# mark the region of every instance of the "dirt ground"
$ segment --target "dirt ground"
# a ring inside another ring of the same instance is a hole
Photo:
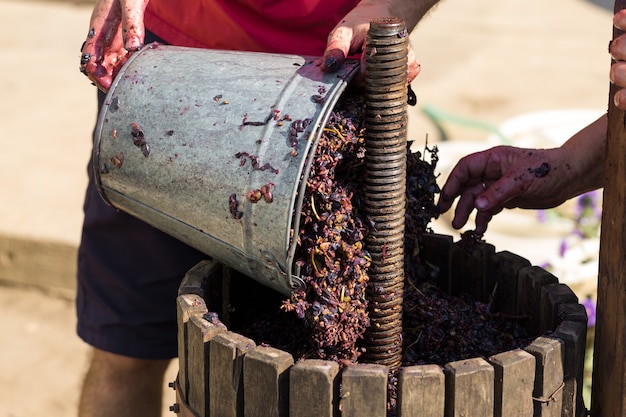
[[[0,288],[0,417],[75,417],[78,395],[88,358],[88,347],[75,336],[75,315],[72,301],[75,255],[82,218],[82,200],[86,179],[85,170],[90,150],[89,138],[95,119],[95,90],[78,72],[79,48],[86,34],[91,6],[83,3],[0,0],[0,128]],[[427,135],[431,144],[438,141],[448,156],[440,163],[446,167],[465,152],[490,147],[489,129],[521,114],[547,110],[590,110],[600,113],[607,107],[609,57],[606,48],[611,35],[611,11],[583,0],[532,0],[503,2],[499,0],[446,0],[410,37],[422,65],[422,73],[413,84],[419,105],[409,111],[409,136],[420,144]],[[514,213],[497,218],[485,238],[499,249],[511,250],[539,265],[546,250],[555,250],[562,231],[556,226],[549,230]],[[440,110],[436,124],[422,111],[426,104]],[[167,408],[174,400],[173,391],[165,387],[164,415],[171,415]],[[441,143],[437,123],[445,128],[451,141]],[[585,281],[579,295],[593,291],[595,281]],[[175,362],[169,369],[166,382],[174,379],[177,369]],[[444,217],[438,230],[453,234]],[[35,281],[44,291],[30,286]]]
[[[0,397],[0,416],[4,417],[67,416],[75,416],[79,393],[79,388],[85,371],[90,349],[74,333],[75,316],[73,300],[49,294],[30,288],[3,286],[0,289],[0,332],[3,336],[0,345],[0,384],[3,388]],[[164,385],[164,416],[175,400],[173,390]],[[178,369],[174,361],[168,370],[166,382],[174,381]]]

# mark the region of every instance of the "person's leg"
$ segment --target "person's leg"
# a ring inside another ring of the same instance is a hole
[[[98,349],[94,349],[90,367],[85,378],[79,404],[79,417],[157,417],[161,415],[163,383],[164,375],[170,360],[148,360],[132,358],[102,351]]]
[[[88,168],[89,181],[85,199],[83,229],[78,255],[78,274],[76,302],[77,316],[77,334],[95,350],[82,388],[79,417],[106,416],[160,416],[165,371],[170,360],[177,356],[177,335],[176,302],[178,287],[184,274],[206,256],[166,234],[135,218],[106,204],[97,192],[91,161]],[[99,110],[106,96],[98,92]],[[159,40],[147,34],[146,41]]]

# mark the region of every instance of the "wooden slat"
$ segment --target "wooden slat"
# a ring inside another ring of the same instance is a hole
[[[556,336],[564,342],[564,355],[566,374],[565,379],[563,412],[561,416],[565,416],[566,410],[572,410],[573,414],[566,415],[583,416],[590,404],[585,404],[582,393],[588,329],[587,325],[588,321],[587,312],[583,304],[563,303],[558,306],[557,316],[561,322],[556,330]],[[567,374],[567,369],[572,369],[573,373],[569,377]],[[568,365],[571,360],[576,365]],[[559,334],[564,331],[567,334]],[[571,399],[574,397],[575,392],[575,400]],[[570,322],[576,323],[575,325]]]
[[[415,366],[405,367],[400,370],[398,378],[398,394],[397,413],[398,417],[443,417],[445,409],[445,376],[441,367],[437,365],[423,365],[421,366]]]
[[[530,354],[520,349],[500,353],[489,358],[489,362],[493,365],[495,373],[494,406],[494,417],[507,417],[511,416],[522,417],[532,417],[534,412],[533,403],[533,388],[535,376],[535,358]]]
[[[564,372],[563,407],[562,416],[579,416],[585,409],[582,394],[582,388],[586,347],[586,343],[587,327],[585,323],[570,321],[561,322],[552,336],[560,339],[563,343]]]
[[[490,274],[490,265],[492,256],[496,254],[496,249],[494,245],[483,243],[477,246],[476,256],[478,256],[480,260],[480,265],[479,267],[481,272],[480,276],[481,282],[481,293],[477,294],[477,298],[483,302],[487,302],[491,301],[491,296],[493,289],[493,280]]]
[[[444,366],[446,376],[446,416],[455,417],[475,416],[488,417],[493,416],[494,406],[494,369],[488,362],[481,358],[475,358],[471,359],[449,363]]]
[[[342,417],[385,416],[387,412],[387,389],[389,370],[387,366],[372,364],[360,364],[347,367],[342,373],[341,380],[341,391],[340,408]]]
[[[518,273],[523,267],[532,265],[527,259],[507,251],[497,253],[491,257],[490,270],[489,274],[495,281],[496,289],[493,304],[496,311],[500,311],[506,314],[516,315],[517,301]]]
[[[216,301],[222,304],[216,306],[215,310],[219,312],[221,319],[227,327],[231,325],[231,308],[230,304],[231,300],[231,282],[232,278],[235,273],[232,269],[222,264],[221,273],[221,279],[219,287],[220,295]]]
[[[495,253],[495,246],[485,243],[480,243],[469,249],[464,241],[457,241],[452,248],[452,294],[469,294],[481,301],[489,301],[489,296],[493,288],[488,288],[487,277],[489,270],[488,266],[491,258]]]
[[[249,351],[255,347],[255,343],[250,339],[231,331],[227,331],[214,337],[210,342],[209,351],[210,362],[209,387],[211,394],[211,399],[209,407],[211,417],[243,417],[243,356]]]
[[[587,324],[588,320],[587,312],[585,306],[579,303],[565,303],[559,305],[557,311],[557,316],[560,321],[572,321]]]
[[[540,319],[540,333],[542,333],[555,330],[559,323],[558,310],[559,305],[564,304],[578,304],[578,298],[568,286],[564,284],[551,284],[542,287],[541,292],[541,303],[540,310],[541,314]]]
[[[205,293],[205,281],[214,276],[219,276],[220,264],[213,260],[202,260],[185,274],[178,289],[178,295],[187,294],[195,294],[204,297]]]
[[[302,360],[298,362],[291,368],[289,381],[290,389],[289,401],[290,413],[290,417],[332,417],[338,415],[338,393],[339,387],[338,380],[339,366],[336,362],[321,360],[311,359],[309,360]]]
[[[419,236],[422,244],[420,255],[421,259],[425,260],[430,264],[438,268],[439,273],[435,280],[436,284],[439,288],[450,292],[451,288],[451,250],[453,242],[453,236],[437,234],[426,233]]]
[[[602,216],[602,226],[600,246],[598,285],[592,391],[592,410],[595,416],[626,416],[626,325],[626,247],[626,133],[625,112],[615,106],[613,98],[619,87],[611,82],[608,100],[608,129]],[[616,0],[614,4],[615,12],[626,8],[626,0]],[[625,33],[613,27],[613,39]]]
[[[289,413],[289,370],[294,364],[293,357],[288,353],[271,347],[259,346],[247,353],[244,358],[244,413],[245,417],[287,417]]]
[[[188,405],[201,417],[209,416],[209,404],[210,400],[209,379],[210,372],[209,365],[209,341],[217,335],[226,331],[226,326],[220,323],[213,324],[206,320],[201,316],[192,316],[187,324],[187,381],[188,379],[187,399]]]
[[[188,365],[187,361],[188,343],[188,336],[187,325],[191,316],[204,315],[207,311],[206,305],[201,297],[195,294],[182,294],[177,297],[177,320],[178,336],[177,340],[178,344],[179,370],[178,377],[179,381],[179,385],[185,398],[188,396]]]
[[[540,327],[541,307],[541,288],[544,286],[558,283],[558,279],[552,274],[537,266],[528,266],[520,269],[518,275],[518,280],[517,315],[522,316],[528,316],[528,320],[524,321],[526,328],[531,335],[538,335],[542,333]]]
[[[479,286],[481,283],[480,279],[476,282],[475,277],[469,276],[468,271],[472,269],[472,263],[475,259],[468,254],[467,250],[463,246],[463,242],[457,241],[451,246],[451,273],[449,293],[453,295],[458,295],[462,293],[475,294],[475,286]]]
[[[525,350],[534,356],[536,360],[535,381],[533,393],[534,403],[534,417],[561,417],[563,390],[563,374],[562,343],[560,340],[542,336],[538,338],[530,345]]]

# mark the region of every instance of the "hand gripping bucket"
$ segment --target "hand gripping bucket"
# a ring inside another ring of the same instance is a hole
[[[115,79],[108,93],[96,127],[93,164],[97,186],[102,197],[112,206],[129,213],[256,280],[285,294],[303,285],[292,265],[296,242],[291,240],[292,231],[297,235],[303,191],[317,141],[338,99],[358,69],[358,62],[348,60],[338,72],[325,74],[313,62],[312,57],[174,47],[153,44],[132,55]],[[255,204],[247,196],[255,190],[272,191],[272,199],[267,193]]]

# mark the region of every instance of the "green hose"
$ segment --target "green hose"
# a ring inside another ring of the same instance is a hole
[[[487,122],[471,119],[446,112],[441,109],[429,104],[424,104],[421,109],[424,114],[434,123],[440,135],[442,141],[448,141],[448,136],[443,128],[443,123],[451,123],[466,127],[484,130],[489,132],[498,136],[503,144],[510,145],[511,141],[500,131],[498,127]]]

